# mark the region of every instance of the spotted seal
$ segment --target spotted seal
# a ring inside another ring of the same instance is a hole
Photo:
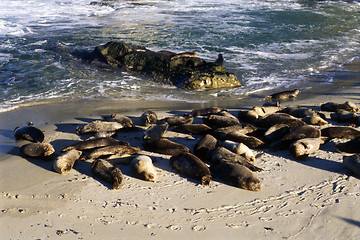
[[[202,185],[209,185],[211,181],[212,177],[211,176],[210,170],[204,162],[194,155],[190,153],[181,153],[181,154],[174,156],[173,155],[170,159],[170,164],[173,168],[179,172],[184,174],[187,176],[192,177],[197,179],[201,179]]]
[[[157,171],[154,166],[150,157],[145,155],[139,155],[132,159],[130,164],[132,171],[136,177],[137,177],[143,180],[148,181],[154,182],[157,178]]]
[[[99,178],[105,181],[113,184],[111,189],[113,190],[117,190],[121,188],[123,181],[123,175],[120,169],[109,162],[105,160],[101,159],[96,159],[92,164],[91,169],[94,175]]]
[[[66,174],[72,169],[74,164],[80,157],[82,153],[83,152],[73,149],[71,150],[66,152],[62,154],[56,158],[53,164],[53,169],[57,172],[61,174]]]

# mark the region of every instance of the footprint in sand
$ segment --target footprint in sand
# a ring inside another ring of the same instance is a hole
[[[206,226],[202,226],[196,225],[192,227],[192,230],[195,231],[205,231],[206,230]]]

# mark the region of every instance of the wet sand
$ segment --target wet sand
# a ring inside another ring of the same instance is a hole
[[[147,182],[135,178],[127,165],[118,165],[126,177],[121,190],[111,190],[109,184],[93,176],[90,169],[91,162],[77,162],[68,175],[60,175],[52,170],[52,162],[21,157],[19,149],[27,141],[15,141],[11,131],[17,126],[22,126],[31,121],[44,132],[47,142],[51,143],[58,153],[63,148],[85,138],[76,134],[76,127],[107,114],[116,112],[129,116],[137,123],[143,110],[152,108],[160,118],[182,114],[193,109],[222,104],[221,102],[202,104],[189,104],[181,102],[96,102],[84,101],[73,103],[54,103],[42,105],[25,106],[9,112],[0,113],[0,175],[0,230],[2,239],[42,239],[60,237],[68,239],[181,239],[240,239],[356,239],[360,234],[360,180],[347,172],[342,165],[343,154],[336,151],[333,140],[325,144],[304,162],[295,161],[288,150],[273,152],[266,149],[256,150],[257,155],[255,165],[265,170],[257,174],[262,184],[262,191],[253,192],[233,187],[216,178],[210,186],[202,186],[200,182],[178,173],[169,166],[169,156],[145,152],[157,160],[153,163],[160,173],[157,182]],[[331,86],[324,85],[319,88],[312,88],[305,90],[293,101],[284,102],[281,106],[298,105],[319,109],[320,104],[329,101],[341,103],[351,101],[360,105],[360,78],[346,79],[347,75],[338,72],[338,80]],[[268,93],[252,94],[245,100],[228,102],[221,105],[235,115],[241,109],[264,104],[263,96]],[[164,136],[191,149],[201,136],[181,134],[169,131]],[[132,146],[141,147],[143,131],[119,133],[116,138],[129,142]],[[200,117],[196,122],[202,122]]]

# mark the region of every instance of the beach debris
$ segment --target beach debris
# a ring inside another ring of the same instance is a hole
[[[152,162],[152,160],[149,156],[143,155],[139,155],[137,156],[131,160],[130,166],[133,173],[136,177],[143,180],[152,182],[156,181],[157,177],[157,171]]]
[[[89,123],[82,127],[79,127],[76,129],[79,134],[94,133],[100,132],[103,131],[116,131],[124,128],[124,125],[120,123],[116,122],[110,122],[96,120]]]
[[[187,176],[192,177],[196,179],[200,179],[202,183],[202,185],[209,185],[211,181],[212,177],[211,176],[210,170],[206,164],[200,159],[196,156],[190,153],[180,153],[179,155],[173,156],[170,159],[170,165],[177,171],[186,175]]]
[[[20,149],[21,153],[23,153],[25,156],[37,158],[36,157],[44,158],[45,160],[49,160],[47,157],[51,156],[55,151],[52,145],[48,143],[31,143],[23,145]]]
[[[211,171],[214,175],[222,179],[226,182],[233,186],[247,190],[254,191],[260,191],[261,189],[261,185],[260,181],[256,175],[246,167],[245,166],[228,162],[221,162],[221,163],[211,166]]]
[[[296,89],[294,90],[284,91],[277,93],[272,94],[265,97],[265,100],[283,100],[292,99],[296,97],[300,92],[300,90]]]
[[[61,174],[68,174],[68,173],[73,167],[77,159],[78,160],[82,154],[82,152],[74,149],[71,150],[63,153],[61,155],[56,158],[53,164],[53,169],[57,172]]]
[[[360,155],[358,154],[356,155],[348,156],[344,156],[343,159],[343,164],[346,169],[350,172],[354,174],[359,177],[360,177]]]
[[[92,164],[91,169],[94,175],[99,178],[105,181],[113,184],[111,190],[117,190],[121,188],[123,181],[123,174],[119,168],[115,166],[111,163],[105,160],[101,159],[96,159]]]
[[[16,139],[19,140],[27,140],[33,142],[43,142],[44,140],[44,133],[39,129],[35,127],[31,126],[25,126],[23,127],[16,127],[13,132]]]

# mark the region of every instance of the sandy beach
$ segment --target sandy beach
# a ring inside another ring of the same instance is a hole
[[[159,175],[157,182],[147,182],[134,177],[128,165],[118,164],[125,177],[121,190],[110,190],[111,185],[93,176],[90,169],[91,162],[78,161],[68,175],[60,175],[52,169],[52,161],[47,162],[39,159],[23,158],[18,148],[28,142],[22,140],[15,141],[12,131],[17,126],[23,126],[30,121],[44,132],[46,142],[50,142],[58,153],[63,148],[86,138],[76,134],[75,127],[83,125],[104,115],[116,112],[130,117],[137,125],[143,109],[151,109],[157,113],[160,119],[169,116],[181,115],[196,108],[207,107],[214,104],[190,104],[179,102],[149,102],[145,103],[119,102],[83,102],[74,103],[52,103],[26,106],[0,114],[0,166],[1,172],[0,191],[0,239],[185,239],[268,239],[358,239],[360,235],[360,179],[348,173],[342,164],[343,154],[338,152],[334,146],[335,139],[325,144],[305,161],[296,161],[287,150],[273,152],[266,148],[254,150],[257,155],[255,165],[265,170],[256,174],[261,182],[261,191],[253,192],[230,186],[219,179],[214,178],[210,186],[203,186],[200,181],[190,178],[176,172],[169,164],[169,156],[142,151],[142,153],[152,156]],[[360,88],[359,79],[352,79],[347,82],[327,88],[305,90],[293,101],[283,102],[282,106],[305,106],[319,110],[322,103],[330,101],[340,103],[351,101],[360,105]],[[238,110],[264,104],[263,95],[255,94],[242,101],[223,103],[229,112],[237,115]],[[202,137],[167,131],[165,137],[192,148]],[[141,148],[143,132],[119,132],[115,138],[128,142],[133,146]],[[199,117],[194,120],[199,123],[203,120]],[[331,113],[325,113],[329,120]],[[342,74],[339,78],[347,79]],[[337,124],[330,120],[329,124]]]

